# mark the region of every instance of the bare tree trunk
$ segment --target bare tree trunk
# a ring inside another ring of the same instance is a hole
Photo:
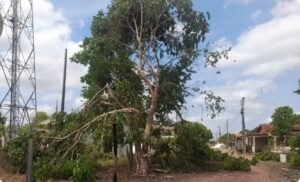
[[[141,174],[142,173],[141,170],[141,162],[142,154],[140,146],[140,144],[136,144],[135,147],[136,151],[135,152],[136,166],[136,172],[137,174]]]
[[[149,168],[149,161],[148,157],[150,157],[149,154],[149,145],[152,127],[154,122],[154,115],[156,111],[157,107],[158,91],[158,87],[155,87],[153,90],[151,104],[147,117],[147,121],[146,126],[144,132],[144,140],[142,146],[141,165],[141,171],[143,176],[146,176],[148,174]]]

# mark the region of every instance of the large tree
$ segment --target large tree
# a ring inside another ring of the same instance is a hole
[[[202,44],[205,40],[206,36],[209,31],[209,23],[208,25],[209,14],[200,12],[193,9],[193,5],[191,0],[113,0],[106,13],[101,11],[94,17],[91,29],[92,33],[91,37],[85,38],[82,45],[82,50],[73,56],[73,61],[89,66],[88,72],[81,80],[88,85],[82,93],[88,98],[92,98],[97,91],[103,87],[107,87],[107,92],[112,101],[116,102],[118,107],[133,107],[139,110],[141,114],[138,120],[141,121],[144,130],[142,135],[141,144],[137,143],[136,147],[137,151],[137,172],[141,174],[147,174],[148,168],[149,146],[152,127],[155,121],[160,118],[173,111],[179,114],[186,101],[186,97],[190,95],[192,90],[199,91],[199,88],[188,88],[187,83],[198,68],[193,65],[202,65],[215,67],[219,59],[223,58],[227,58],[227,51],[215,52],[210,52],[208,47]],[[216,101],[209,108],[213,110],[214,114],[222,109],[219,104],[223,100],[209,92],[202,91],[200,92],[207,95],[206,102],[211,102]]]
[[[283,137],[285,138],[288,133],[289,132],[291,127],[296,123],[297,116],[294,112],[292,108],[288,106],[283,106],[276,108],[272,116],[271,115],[272,120],[272,124],[273,124],[275,128],[274,130],[274,134],[279,135],[277,136]],[[286,140],[284,140],[284,143],[286,143]]]

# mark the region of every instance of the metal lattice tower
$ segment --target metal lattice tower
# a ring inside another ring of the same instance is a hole
[[[17,137],[20,126],[26,123],[30,123],[31,118],[35,115],[37,107],[36,96],[36,83],[35,60],[34,32],[33,15],[33,4],[32,0],[0,0],[0,6],[1,10],[0,12],[3,18],[3,31],[2,36],[0,39],[0,65],[2,73],[0,76],[0,93],[2,93],[0,103],[0,107],[2,114],[6,119],[6,123],[9,124],[9,137],[12,138]],[[5,85],[2,85],[4,81]]]

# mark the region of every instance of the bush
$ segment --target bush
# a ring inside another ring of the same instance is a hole
[[[288,155],[288,161],[287,159],[288,165],[292,168],[300,168],[300,155],[298,154],[290,154],[292,155]]]
[[[251,165],[255,165],[259,162],[257,157],[255,156],[254,156],[251,161]]]
[[[40,141],[38,135],[33,135],[26,133],[28,134],[21,135],[16,138],[12,140],[8,141],[4,148],[3,147],[4,156],[8,163],[17,168],[21,173],[25,172],[26,163],[27,147],[28,139],[31,138],[33,139],[33,160],[34,160],[39,157],[41,152],[39,147]]]
[[[292,149],[293,150],[299,153],[300,153],[300,136],[296,136],[289,139],[289,145]]]
[[[187,169],[202,168],[214,171],[223,169],[228,170],[233,170],[250,171],[250,161],[246,159],[240,158],[234,158],[230,156],[226,153],[222,153],[219,151],[215,151],[208,147],[208,143],[211,136],[211,132],[204,126],[198,123],[188,123],[177,126],[174,138],[166,139],[161,140],[161,139],[156,140],[153,144],[156,154],[151,158],[152,166],[159,167],[184,170]]]
[[[268,150],[265,150],[261,152],[256,154],[255,156],[258,160],[265,161],[271,161],[278,162],[280,161],[280,157],[279,154],[273,153]]]
[[[73,172],[71,179],[72,181],[77,182],[83,182],[81,181],[89,182],[94,181],[95,178],[96,164],[95,162],[87,159],[80,159],[73,161],[73,168],[72,172]]]
[[[246,159],[241,157],[239,158],[230,157],[225,160],[223,165],[223,169],[231,171],[250,171],[250,161]]]
[[[175,129],[175,137],[166,139],[157,139],[152,141],[153,148],[156,152],[154,156],[151,159],[152,165],[157,167],[179,169],[191,169],[200,166],[206,160],[208,151],[209,150],[208,143],[212,136],[211,132],[203,125],[199,123],[180,123]]]
[[[51,164],[50,160],[40,158],[35,163],[34,161],[33,172],[33,176],[35,180],[39,180],[44,181],[49,179],[66,180],[71,180],[74,182],[80,182],[84,181],[86,182],[90,182],[94,181],[95,177],[94,175],[96,171],[97,167],[96,166],[96,162],[86,158],[82,157],[74,160],[67,160],[57,165]]]
[[[12,165],[20,170],[20,172],[25,172],[26,156],[27,142],[26,138],[20,137],[17,138],[9,141],[5,146],[3,150],[4,151],[5,159]]]
[[[108,169],[114,167],[114,160],[112,159],[101,159],[97,160],[97,166],[102,169]],[[128,162],[126,158],[119,158],[117,164],[118,162],[118,167],[126,167],[128,164]]]
[[[49,160],[45,159],[40,159],[35,162],[34,161],[33,168],[33,177],[34,179],[38,179],[42,181],[45,181],[53,177],[53,169],[51,165]]]

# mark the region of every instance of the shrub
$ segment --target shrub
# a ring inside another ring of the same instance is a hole
[[[97,166],[102,169],[108,169],[114,167],[114,160],[112,159],[101,159],[97,160]],[[118,167],[126,167],[128,164],[128,162],[126,158],[119,158],[117,164],[118,162]]]
[[[280,157],[279,154],[273,153],[268,150],[265,150],[261,152],[256,154],[255,157],[260,160],[263,161],[273,161],[278,162],[280,161]]]
[[[231,171],[250,171],[250,161],[246,159],[241,157],[239,158],[230,157],[226,159],[223,164],[223,169]]]
[[[81,181],[89,182],[94,181],[95,178],[96,164],[95,162],[87,159],[77,159],[79,160],[74,160],[73,167],[73,171],[72,169],[73,174],[72,175],[71,180],[75,182],[83,182]]]
[[[255,165],[259,162],[257,157],[255,156],[254,156],[251,161],[251,165]]]
[[[25,172],[26,163],[27,147],[28,139],[31,138],[33,139],[33,160],[34,160],[40,156],[40,140],[38,136],[39,135],[33,135],[26,133],[28,134],[21,135],[14,139],[7,142],[7,143],[3,149],[4,155],[8,163],[17,168],[21,173]]]
[[[300,168],[300,155],[298,154],[290,154],[292,155],[288,155],[288,161],[287,159],[288,165],[292,168]]]
[[[177,126],[174,138],[160,140],[160,138],[152,143],[156,152],[155,154],[151,159],[152,165],[156,167],[161,167],[175,169],[186,170],[184,169],[202,168],[214,171],[222,169],[229,170],[239,170],[246,171],[250,170],[250,161],[246,159],[240,158],[234,158],[230,156],[226,153],[222,153],[219,151],[215,151],[208,147],[208,143],[211,136],[211,132],[204,126],[198,123],[188,123]]]
[[[53,177],[53,169],[51,165],[49,160],[45,159],[40,159],[35,162],[34,161],[33,168],[33,178],[36,179],[43,181],[45,181]]]
[[[289,145],[292,149],[293,150],[299,153],[300,153],[300,136],[296,136],[289,139]]]
[[[152,143],[153,147],[156,152],[155,154],[151,159],[152,165],[158,167],[178,169],[191,169],[200,166],[206,160],[208,151],[209,150],[208,143],[212,136],[211,132],[203,125],[199,123],[182,123],[175,127],[175,137],[173,138],[156,139],[152,139]]]
[[[26,171],[25,170],[26,158],[26,150],[27,146],[26,139],[27,138],[19,137],[17,139],[11,140],[5,145],[4,150],[5,159],[12,165],[15,167],[16,167],[22,172]]]

